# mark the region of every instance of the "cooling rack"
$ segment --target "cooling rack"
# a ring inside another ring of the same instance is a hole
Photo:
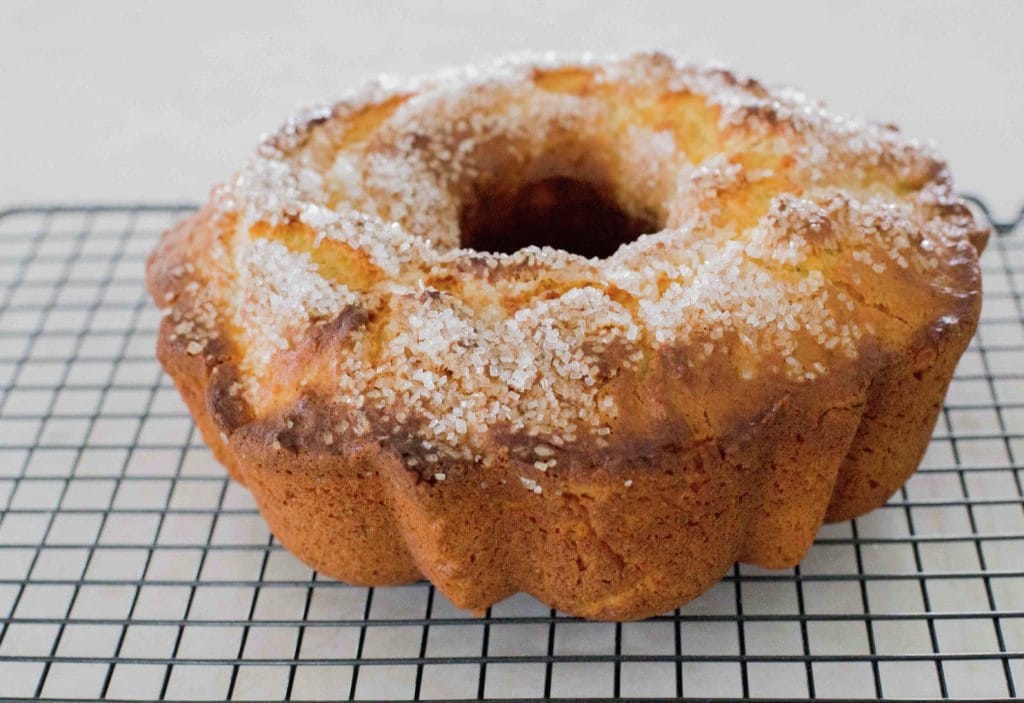
[[[985,298],[981,327],[958,369],[922,468],[886,506],[854,521],[827,526],[799,568],[777,572],[739,566],[701,598],[674,612],[636,624],[587,623],[562,615],[521,594],[494,606],[481,618],[459,611],[428,584],[379,589],[356,588],[322,578],[289,555],[269,534],[246,490],[229,481],[203,444],[177,394],[152,357],[159,316],[143,290],[143,260],[161,231],[191,210],[191,205],[18,208],[0,216],[0,697],[36,699],[224,700],[229,699],[452,699],[739,698],[830,699],[1012,698],[1024,692],[1024,224],[1004,222],[983,258]]]

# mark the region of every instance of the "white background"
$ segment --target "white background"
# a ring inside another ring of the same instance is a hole
[[[659,47],[700,59],[717,59],[771,83],[792,83],[841,110],[899,124],[911,136],[933,140],[951,163],[959,189],[985,196],[1004,217],[1024,202],[1024,133],[1024,2],[711,2],[698,6],[683,3],[470,1],[428,2],[394,6],[380,2],[253,3],[18,2],[0,8],[0,205],[49,201],[202,200],[213,183],[227,178],[263,132],[272,130],[298,104],[328,101],[367,77],[382,72],[412,74],[519,50],[619,51],[638,47]]]

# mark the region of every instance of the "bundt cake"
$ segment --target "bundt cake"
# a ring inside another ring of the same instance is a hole
[[[725,69],[681,63],[660,53],[609,59],[520,58],[409,81],[380,79],[330,107],[305,110],[286,123],[201,210],[164,235],[148,261],[148,289],[164,313],[157,350],[214,454],[251,493],[279,542],[320,572],[354,584],[387,585],[427,578],[458,606],[478,610],[521,590],[563,611],[590,618],[635,619],[675,608],[713,585],[737,560],[773,568],[797,564],[824,521],[847,520],[883,503],[913,473],[925,450],[953,370],[976,328],[981,299],[978,257],[989,231],[955,195],[944,162],[894,128],[836,116],[794,90],[769,88]]]

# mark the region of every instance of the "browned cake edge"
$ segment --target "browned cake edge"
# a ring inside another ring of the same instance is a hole
[[[408,468],[394,448],[370,438],[326,447],[316,440],[330,413],[315,397],[304,397],[271,416],[254,419],[243,401],[230,391],[238,372],[226,330],[196,355],[174,336],[174,320],[168,316],[161,324],[157,354],[188,405],[207,444],[232,475],[251,490],[274,535],[292,552],[322,573],[355,584],[387,586],[427,577],[456,605],[477,611],[522,590],[561,610],[589,618],[627,620],[664,612],[697,596],[721,578],[736,560],[773,568],[790,566],[801,560],[823,521],[850,519],[884,503],[915,469],[927,446],[955,365],[972,337],[980,311],[980,284],[975,295],[965,296],[959,323],[932,327],[903,354],[862,352],[858,368],[812,384],[781,387],[777,398],[759,416],[711,437],[693,441],[671,437],[671,423],[658,441],[621,441],[599,455],[568,452],[534,484],[542,493],[525,490],[521,471],[497,439],[491,449],[496,460],[489,466],[446,466],[444,480],[429,480]],[[173,288],[168,270],[216,236],[208,211],[202,211],[167,234],[148,262],[147,281],[155,300],[162,301]]]

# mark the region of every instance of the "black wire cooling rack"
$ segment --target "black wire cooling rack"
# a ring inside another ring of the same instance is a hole
[[[323,579],[289,555],[269,534],[247,493],[214,462],[153,354],[159,315],[143,293],[143,260],[159,234],[191,206],[21,207],[0,215],[0,698],[221,700],[228,699],[452,699],[739,698],[828,699],[1012,698],[1024,691],[1024,241],[1021,222],[996,223],[999,232],[983,258],[986,291],[981,329],[960,364],[923,467],[886,506],[852,522],[827,526],[800,567],[776,573],[738,565],[720,584],[681,610],[635,624],[588,623],[564,616],[521,594],[495,606],[482,619],[459,611],[427,584],[369,590]]]

